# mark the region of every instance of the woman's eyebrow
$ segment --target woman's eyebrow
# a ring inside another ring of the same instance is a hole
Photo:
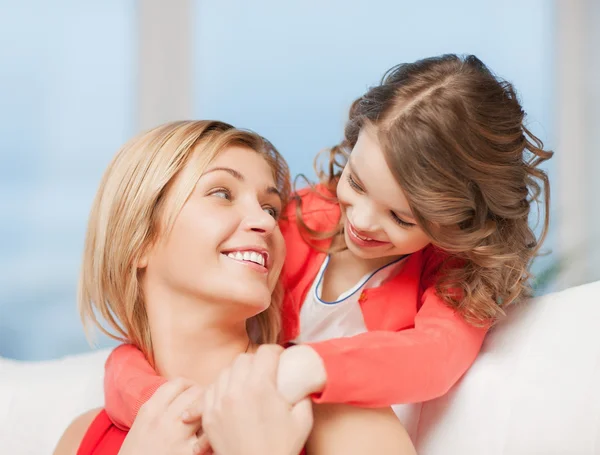
[[[220,171],[226,172],[241,182],[246,181],[243,175],[235,169],[227,167],[212,167],[205,172],[201,175],[204,176],[213,172]],[[275,195],[281,199],[282,199],[280,191],[276,187],[272,186],[267,186],[264,193]]]

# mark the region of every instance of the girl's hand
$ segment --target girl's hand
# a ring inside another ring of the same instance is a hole
[[[142,453],[149,455],[192,455],[196,449],[198,454],[207,450],[207,448],[199,446],[197,434],[201,427],[201,421],[197,420],[191,423],[183,423],[181,416],[185,409],[202,397],[204,391],[192,381],[181,379],[176,379],[163,384],[155,393],[141,408],[120,450],[118,455],[137,455]]]
[[[277,387],[279,391],[289,403],[296,403],[314,393],[321,392],[325,386],[327,377],[324,364],[320,356],[310,346],[304,345],[296,345],[285,350],[280,356],[279,367],[277,377]]]
[[[296,455],[300,453],[311,430],[313,421],[311,401],[304,399],[292,407],[277,390],[275,384],[278,363],[282,348],[275,345],[264,345],[259,347],[257,354],[241,354],[229,369],[223,372],[217,382],[208,388],[204,397],[204,406],[202,420],[205,434],[199,443],[204,445],[207,438],[213,450],[220,455]]]

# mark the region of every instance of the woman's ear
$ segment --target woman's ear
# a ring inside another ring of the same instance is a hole
[[[152,249],[152,244],[148,244],[143,247],[141,253],[138,258],[135,265],[138,270],[142,270],[148,267],[149,257]]]
[[[148,262],[148,256],[146,252],[142,254],[138,260],[136,266],[138,270],[147,268]]]

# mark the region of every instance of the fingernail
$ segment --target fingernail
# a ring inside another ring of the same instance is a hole
[[[191,415],[189,411],[184,411],[181,415],[181,419],[184,420],[184,421],[189,419]]]

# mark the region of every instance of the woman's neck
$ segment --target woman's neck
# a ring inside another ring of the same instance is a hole
[[[249,337],[241,335],[234,337],[228,337],[216,330],[211,331],[205,330],[206,336],[201,339],[194,337],[172,336],[168,339],[163,337],[155,342],[155,338],[153,334],[153,345],[155,368],[160,375],[168,379],[179,377],[190,379],[203,386],[209,385],[217,379],[221,371],[230,365],[238,355],[247,351],[250,347]]]
[[[150,299],[146,303],[151,334],[155,368],[160,375],[168,379],[182,377],[190,379],[203,386],[213,383],[223,369],[229,366],[238,355],[245,352],[251,347],[245,320],[233,315],[241,313],[227,304],[214,305],[176,299],[172,297],[157,302]],[[168,306],[163,302],[169,302]]]

